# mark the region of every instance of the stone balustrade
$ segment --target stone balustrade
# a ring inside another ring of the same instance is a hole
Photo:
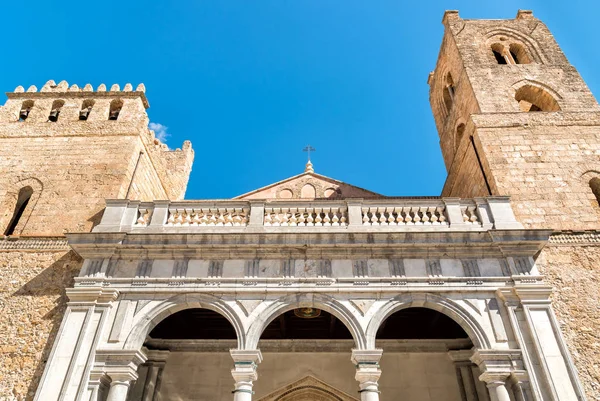
[[[248,208],[242,207],[205,207],[193,208],[177,208],[169,209],[169,214],[167,219],[166,226],[221,226],[238,227],[247,225],[248,219]]]
[[[341,201],[251,201],[229,200],[207,201],[165,201],[145,202],[126,200],[107,200],[104,214],[100,224],[95,228],[94,232],[201,232],[205,230],[223,232],[230,230],[270,231],[283,229],[287,227],[297,227],[302,230],[409,231],[445,231],[465,231],[497,229],[521,229],[522,225],[516,221],[508,197],[491,197],[470,199],[448,198],[412,198],[348,199]]]
[[[348,225],[348,218],[347,207],[340,205],[324,207],[313,207],[302,205],[303,206],[279,207],[265,207],[264,220],[264,226],[269,227],[285,226],[300,227],[342,227]]]

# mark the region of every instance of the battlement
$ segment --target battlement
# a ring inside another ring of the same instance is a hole
[[[33,84],[26,91],[23,86],[19,86],[12,92],[5,93],[8,99],[4,106],[0,108],[0,123],[9,123],[13,122],[26,123],[52,122],[56,123],[109,121],[114,122],[137,121],[144,121],[148,119],[146,110],[149,106],[145,93],[145,85],[139,84],[134,91],[132,84],[128,83],[121,89],[118,84],[113,84],[108,91],[106,85],[101,83],[95,91],[90,83],[81,88],[74,84],[69,86],[68,82],[63,80],[58,85],[51,79],[40,90]]]

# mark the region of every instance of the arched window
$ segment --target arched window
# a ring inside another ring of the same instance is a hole
[[[89,100],[85,100],[82,104],[82,107],[79,114],[79,120],[83,121],[87,120],[92,109],[95,103],[94,100],[88,99]]]
[[[504,56],[504,47],[502,44],[498,43],[494,43],[491,47],[491,49],[497,63],[500,64],[507,64],[507,60]]]
[[[454,88],[454,82],[450,73],[448,73],[446,77],[446,80],[443,92],[443,98],[444,104],[446,108],[447,113],[449,113],[452,107],[454,100],[455,93]]]
[[[516,43],[512,43],[509,47],[509,51],[512,58],[515,64],[528,64],[532,62],[530,57],[525,49],[522,45]]]
[[[519,104],[521,111],[526,112],[532,112],[539,111],[548,112],[561,111],[558,103],[554,97],[542,88],[531,85],[524,85],[516,91],[515,98]]]
[[[27,186],[22,188],[19,192],[13,215],[3,235],[12,235],[14,232],[33,194],[33,190],[31,186]]]
[[[459,146],[464,135],[465,129],[465,124],[462,123],[457,126],[455,136],[455,148],[456,150]]]
[[[594,177],[589,181],[589,185],[592,190],[593,194],[594,194],[599,205],[600,205],[600,178],[596,177]]]
[[[27,100],[23,102],[19,115],[19,121],[25,121],[28,117],[32,109],[34,104],[33,100]]]
[[[55,100],[52,105],[51,111],[49,115],[48,120],[52,122],[56,122],[58,120],[61,110],[64,105],[65,102],[62,100]]]
[[[123,101],[119,99],[114,99],[116,100],[111,101],[110,106],[109,116],[109,120],[117,120],[121,110],[123,106]]]

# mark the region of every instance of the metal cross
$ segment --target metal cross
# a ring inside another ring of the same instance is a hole
[[[302,150],[308,153],[308,160],[310,163],[310,152],[313,151],[313,152],[317,150],[310,145],[308,145]]]

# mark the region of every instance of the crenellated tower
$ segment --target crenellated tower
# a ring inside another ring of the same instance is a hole
[[[460,18],[457,11],[447,11],[444,16],[445,32],[435,71],[429,75],[430,101],[448,174],[442,195],[464,197],[492,195],[510,195],[518,217],[527,228],[591,229],[600,227],[599,199],[600,195],[600,163],[597,158],[600,151],[600,107],[576,69],[569,62],[546,26],[529,11],[520,10],[514,20],[468,20]]]
[[[183,198],[191,169],[194,154],[190,142],[186,141],[181,149],[171,151],[148,129],[147,102],[143,83],[135,89],[128,83],[122,90],[116,83],[108,91],[103,83],[95,92],[89,84],[82,88],[62,82],[48,81],[39,92],[34,85],[25,91],[20,85],[11,93],[7,93],[8,100],[0,110],[0,137],[2,144],[0,151],[0,229],[4,235],[61,235],[67,231],[88,231],[98,219],[107,198],[125,198],[141,200],[168,199],[177,200]]]

